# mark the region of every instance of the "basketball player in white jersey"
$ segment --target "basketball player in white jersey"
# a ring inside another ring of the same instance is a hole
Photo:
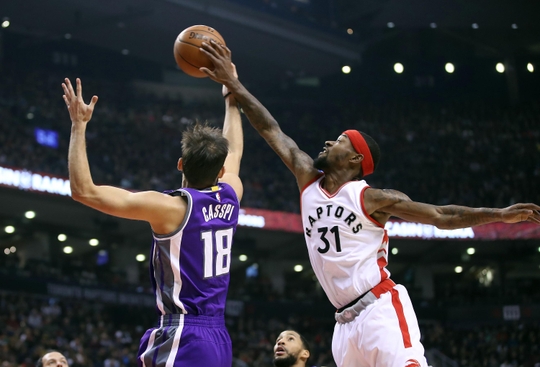
[[[229,48],[212,43],[203,45],[202,51],[212,59],[215,70],[202,69],[210,78],[226,86],[240,104],[249,121],[279,156],[295,176],[301,193],[301,210],[306,242],[312,267],[324,291],[337,310],[332,347],[334,359],[339,367],[377,366],[408,367],[427,366],[417,321],[408,293],[404,287],[393,282],[387,269],[388,238],[384,225],[391,216],[448,229],[462,228],[494,222],[514,223],[524,221],[540,223],[540,206],[533,204],[516,204],[503,209],[473,208],[453,205],[439,206],[415,202],[403,193],[395,190],[370,188],[363,178],[373,172],[379,161],[379,147],[369,135],[355,130],[346,130],[335,140],[326,142],[323,150],[314,160],[301,150],[293,140],[283,133],[276,121],[263,105],[234,77]]]

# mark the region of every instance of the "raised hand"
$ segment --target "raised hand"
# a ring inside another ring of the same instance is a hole
[[[76,80],[76,94],[69,79],[67,77],[62,85],[64,92],[63,98],[65,102],[69,112],[72,123],[75,126],[85,126],[91,118],[94,110],[95,105],[98,101],[98,97],[94,95],[89,104],[85,104],[82,95],[82,86],[81,81],[78,77]]]
[[[226,46],[219,44],[212,40],[209,42],[203,42],[200,50],[208,56],[214,65],[214,71],[204,67],[200,68],[200,70],[209,76],[213,80],[221,84],[227,85],[229,83],[237,79],[236,70],[231,60],[231,51]]]
[[[533,204],[515,204],[506,208],[502,209],[502,221],[506,223],[514,223],[526,221],[533,222],[540,225],[540,206]]]

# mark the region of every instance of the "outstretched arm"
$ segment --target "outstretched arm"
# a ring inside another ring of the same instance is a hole
[[[213,72],[206,68],[201,68],[211,79],[226,86],[231,92],[234,97],[242,107],[243,111],[252,125],[267,142],[270,146],[278,155],[295,176],[300,189],[302,188],[318,174],[318,170],[313,167],[313,159],[299,148],[295,142],[290,137],[283,133],[279,125],[267,109],[242,85],[238,79],[234,77],[230,50],[225,46],[220,45],[212,41],[210,44],[204,42],[201,51],[208,55],[214,64]]]
[[[151,191],[135,193],[111,186],[98,186],[94,184],[91,174],[87,157],[85,137],[86,127],[91,118],[98,96],[93,96],[90,104],[85,104],[82,98],[82,88],[81,81],[77,77],[76,86],[77,92],[76,94],[68,78],[62,85],[64,93],[64,98],[72,121],[72,125],[68,156],[68,164],[72,198],[81,203],[110,215],[129,219],[142,220],[149,222],[155,233],[166,234],[175,230],[183,220],[186,210],[186,203],[179,198]]]
[[[229,91],[227,87],[223,86],[223,95],[225,99],[226,109],[223,130],[223,134],[229,143],[229,152],[224,164],[225,168],[225,172],[220,181],[225,182],[232,186],[236,193],[239,200],[241,200],[243,193],[243,186],[239,177],[240,165],[244,147],[242,123],[240,112],[237,106],[237,103],[233,95]]]
[[[364,197],[364,205],[369,214],[386,217],[395,216],[410,221],[433,225],[441,229],[452,229],[463,228],[495,222],[515,223],[524,221],[528,221],[540,224],[540,206],[533,204],[516,204],[502,209],[488,208],[474,208],[454,205],[438,206],[413,201],[403,193],[395,190],[370,189],[365,190]]]

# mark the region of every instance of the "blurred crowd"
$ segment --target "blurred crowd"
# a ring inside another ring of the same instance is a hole
[[[136,356],[139,340],[145,330],[155,324],[156,316],[151,308],[106,305],[91,301],[70,300],[0,292],[0,367],[23,367],[34,366],[38,358],[47,350],[54,349],[63,353],[68,359],[71,367],[119,367],[136,365]],[[437,350],[456,362],[455,366],[480,367],[537,367],[540,363],[540,325],[532,323],[508,322],[504,324],[490,325],[473,324],[465,326],[430,322],[421,325],[423,343],[428,351]],[[314,315],[314,304],[292,303],[287,304],[288,317],[270,312],[272,304],[263,312],[247,302],[240,314],[226,318],[233,345],[234,367],[267,367],[272,365],[273,349],[277,335],[285,329],[294,329],[303,334],[309,342],[312,350],[309,366],[335,366],[331,354],[331,338],[334,322],[332,313],[322,317]]]
[[[540,202],[540,160],[534,158],[540,155],[540,103],[529,103],[511,107],[483,101],[444,103],[405,101],[382,103],[339,103],[299,105],[285,100],[267,102],[267,106],[281,124],[284,131],[296,140],[301,148],[313,157],[321,151],[325,140],[333,140],[345,129],[352,127],[365,131],[378,141],[382,152],[381,162],[375,173],[367,179],[371,186],[397,189],[406,193],[414,200],[444,205],[451,203],[463,205],[502,207],[519,201]],[[94,93],[101,97],[88,130],[88,153],[95,182],[137,190],[178,188],[182,175],[175,170],[177,160],[181,155],[181,132],[195,121],[207,121],[216,127],[222,124],[224,107],[219,105],[188,103],[135,93],[130,84],[85,78],[84,85],[87,99]],[[0,165],[24,168],[67,177],[67,151],[70,129],[69,117],[61,97],[60,76],[53,73],[28,72],[22,75],[11,74],[2,79],[0,86]],[[240,172],[246,188],[242,206],[295,212],[299,212],[298,193],[294,179],[281,162],[249,125],[245,124],[245,153]],[[34,131],[37,126],[59,132],[59,148],[47,147],[36,143]]]
[[[433,324],[422,327],[423,342],[426,349],[435,348],[456,362],[457,366],[480,367],[516,367],[520,366],[529,367],[540,367],[540,324],[520,323],[509,323],[504,325],[485,325],[462,327],[443,326],[439,324]]]
[[[153,326],[157,320],[155,312],[150,308],[105,305],[92,301],[68,300],[38,296],[4,293],[0,292],[0,367],[23,367],[34,366],[39,357],[51,349],[58,350],[67,357],[71,367],[110,367],[135,366],[139,340],[145,330]],[[253,313],[247,311],[237,317],[228,317],[227,322],[233,345],[234,367],[264,367],[271,366],[275,341],[280,332],[286,329],[295,329],[306,334],[312,348],[312,365],[333,366],[329,343],[333,324],[331,317],[327,323],[312,318],[291,316],[284,320]]]

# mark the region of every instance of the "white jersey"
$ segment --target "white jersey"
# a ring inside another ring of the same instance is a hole
[[[372,218],[365,211],[363,203],[364,190],[370,187],[364,180],[348,182],[338,189],[336,193],[330,195],[321,185],[324,175],[306,186],[301,193],[301,212],[306,242],[312,267],[324,291],[332,304],[339,309],[357,298],[391,275],[386,269],[388,254],[388,237],[383,226]]]

